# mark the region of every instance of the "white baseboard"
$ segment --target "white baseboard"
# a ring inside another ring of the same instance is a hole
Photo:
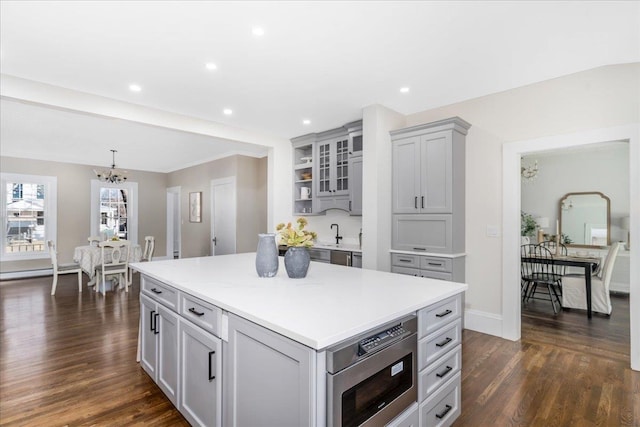
[[[474,310],[466,309],[464,313],[464,327],[467,329],[499,337],[502,337],[502,325],[503,319],[501,315]]]
[[[630,283],[612,282],[614,281],[610,282],[610,291],[625,293],[629,294],[630,292]]]
[[[36,277],[49,276],[53,275],[53,268],[43,269],[22,271],[4,272],[0,273],[0,280],[7,280],[27,278],[32,277]]]

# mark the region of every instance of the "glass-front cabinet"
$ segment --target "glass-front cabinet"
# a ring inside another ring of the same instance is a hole
[[[338,128],[323,132],[309,134],[292,139],[293,155],[293,195],[294,215],[313,215],[322,214],[331,209],[338,209],[346,211],[353,215],[362,215],[362,121],[360,120]]]

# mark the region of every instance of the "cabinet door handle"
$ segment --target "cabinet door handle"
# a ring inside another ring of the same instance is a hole
[[[418,208],[417,203],[418,197],[416,196],[415,195],[414,204],[415,209],[417,209]]]
[[[158,321],[159,313],[155,313],[154,316],[155,323],[154,328],[154,334],[159,334],[159,326]]]
[[[150,313],[150,330],[155,332],[155,328],[154,321],[155,317],[154,316],[155,310],[152,310]]]
[[[352,202],[350,199],[349,204],[349,211],[352,211]]]
[[[436,414],[437,419],[441,419],[445,417],[448,412],[452,409],[452,406],[447,404],[442,412]]]
[[[352,256],[349,254],[347,254],[347,266],[352,266]]]
[[[441,318],[446,316],[452,313],[452,311],[448,309],[447,310],[441,313],[436,314],[436,317]]]
[[[450,343],[452,340],[451,338],[447,337],[445,340],[439,343],[436,343],[436,346],[439,347],[443,347]]]
[[[188,309],[188,311],[198,316],[202,316],[206,313],[202,312],[198,312],[194,307],[192,307]]]
[[[447,365],[445,370],[442,372],[436,374],[437,377],[440,378],[444,377],[445,376],[450,372],[451,372],[453,368]]]
[[[211,381],[216,378],[215,377],[212,372],[212,357],[215,353],[215,351],[210,351],[208,355],[208,377],[209,381]]]
[[[423,208],[425,208],[424,201],[424,196],[421,196],[421,208],[425,209]]]
[[[156,294],[160,294],[163,292],[161,291],[160,291],[156,288],[152,288],[151,291]]]

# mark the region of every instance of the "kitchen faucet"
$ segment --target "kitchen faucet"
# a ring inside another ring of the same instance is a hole
[[[336,237],[335,235],[336,240],[336,244],[337,246],[342,238],[343,240],[343,237],[339,235],[339,225],[337,224],[331,224],[331,228],[332,230],[335,225],[336,229]]]

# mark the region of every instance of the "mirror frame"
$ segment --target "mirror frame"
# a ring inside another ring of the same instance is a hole
[[[601,192],[593,191],[595,192],[580,192],[568,193],[563,196],[558,202],[559,222],[559,233],[562,237],[562,205],[564,200],[571,196],[586,195],[598,195],[605,200],[606,204],[607,212],[606,211],[607,219],[607,245],[605,246],[596,245],[576,244],[564,244],[568,247],[583,248],[605,248],[611,245],[611,228],[610,205],[610,199],[606,195]]]

